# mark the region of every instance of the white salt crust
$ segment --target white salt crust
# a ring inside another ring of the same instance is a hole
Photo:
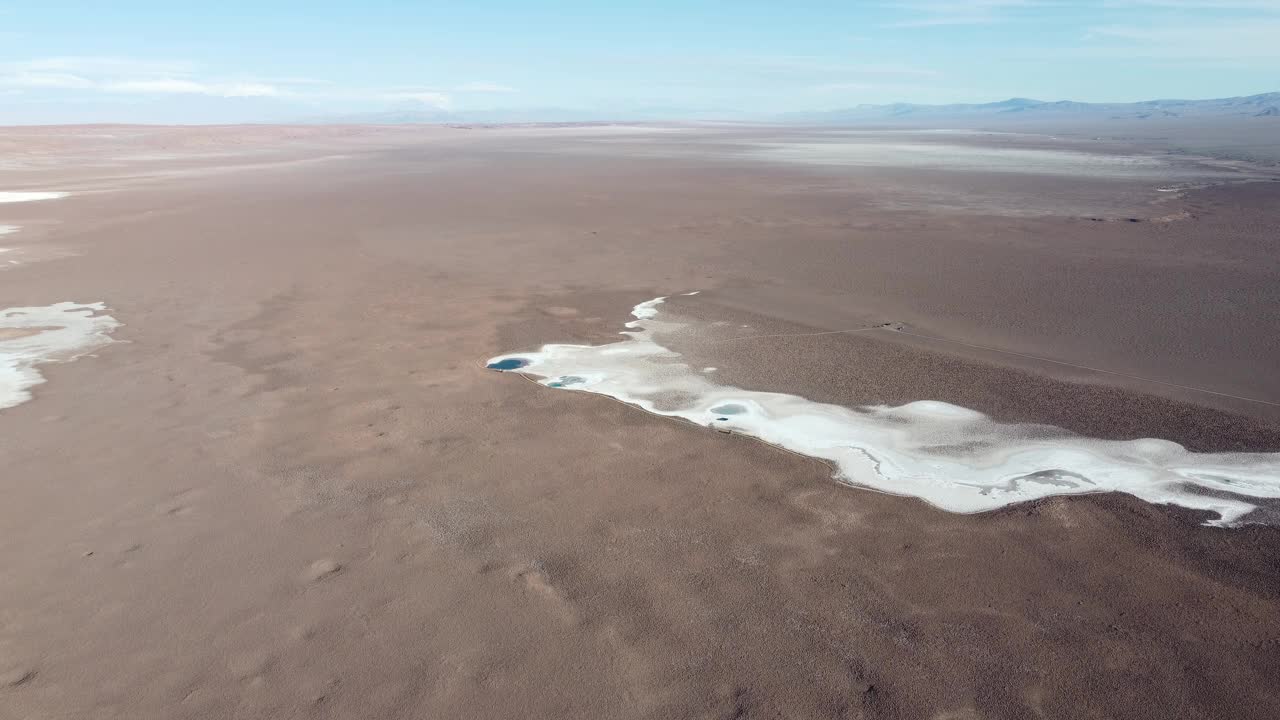
[[[743,389],[714,383],[714,375],[680,362],[680,355],[654,341],[656,332],[678,330],[684,325],[657,320],[663,297],[636,305],[622,341],[598,346],[548,344],[536,352],[501,354],[488,362],[520,359],[528,364],[511,371],[537,377],[544,386],[606,395],[658,415],[681,418],[703,426],[745,435],[831,463],[841,481],[885,492],[918,497],[942,509],[960,513],[982,512],[1048,496],[1114,491],[1127,493],[1152,503],[1165,503],[1219,514],[1213,525],[1231,525],[1257,507],[1243,498],[1212,497],[1204,492],[1221,491],[1250,498],[1280,498],[1280,453],[1191,453],[1177,443],[1156,439],[1121,441],[1084,438],[1047,426],[999,423],[976,411],[944,402],[924,400],[901,405],[852,408],[816,402],[794,395]],[[675,409],[656,403],[662,398],[689,398]]]
[[[102,303],[79,304],[71,302],[63,302],[45,307],[15,307],[0,311],[0,409],[13,407],[31,399],[30,388],[46,381],[35,366],[49,362],[69,362],[113,341],[108,335],[121,324],[109,315],[97,314],[105,309]]]
[[[66,198],[70,193],[62,192],[22,192],[0,191],[0,203],[9,203],[26,202]]]

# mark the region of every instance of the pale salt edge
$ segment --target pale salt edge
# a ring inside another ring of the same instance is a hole
[[[108,335],[121,324],[109,315],[97,314],[105,309],[103,302],[80,304],[72,302],[63,302],[44,307],[15,307],[0,311],[0,409],[13,407],[31,399],[30,388],[46,381],[35,367],[42,363],[71,361],[113,341]],[[4,339],[4,330],[40,330],[30,335]]]
[[[70,194],[66,192],[41,191],[29,192],[0,191],[0,203],[12,203],[48,200],[65,198]],[[14,233],[20,230],[19,226],[4,224],[0,224],[0,236]]]
[[[539,352],[501,354],[488,362],[520,360],[528,364],[510,371],[540,377],[543,385],[605,395],[654,413],[744,435],[834,464],[838,480],[888,493],[915,496],[949,512],[977,513],[1049,496],[1113,491],[1127,493],[1146,501],[1214,512],[1220,517],[1206,524],[1230,526],[1257,507],[1245,498],[1280,498],[1280,453],[1194,453],[1173,442],[1157,439],[1120,441],[1085,438],[1042,425],[999,423],[976,411],[939,401],[918,401],[899,406],[846,407],[811,401],[795,395],[748,390],[719,384],[679,360],[679,354],[655,342],[656,333],[678,331],[687,325],[656,320],[663,296],[635,306],[623,341],[597,346],[547,344]],[[679,410],[659,409],[654,401],[663,395],[690,398]],[[1212,497],[1205,492],[1228,492],[1238,497]]]
[[[70,194],[66,192],[46,192],[42,191],[30,192],[0,191],[0,203],[8,203],[27,202],[65,198]]]

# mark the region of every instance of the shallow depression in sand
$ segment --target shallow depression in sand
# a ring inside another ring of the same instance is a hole
[[[71,361],[113,341],[109,334],[121,324],[109,315],[100,314],[105,308],[102,303],[79,304],[69,301],[42,307],[15,307],[0,311],[0,409],[16,406],[31,399],[30,388],[45,381],[36,368],[41,363]]]
[[[547,387],[603,394],[659,415],[682,418],[703,426],[744,434],[833,464],[837,477],[845,482],[890,493],[915,496],[952,512],[981,512],[1047,496],[1108,491],[1125,492],[1154,503],[1168,503],[1217,513],[1221,518],[1212,524],[1229,525],[1256,508],[1250,502],[1220,496],[1280,498],[1280,453],[1192,453],[1176,443],[1157,439],[1119,441],[1085,438],[1039,426],[997,423],[980,412],[943,402],[924,400],[897,406],[846,407],[816,402],[791,394],[749,390],[715,383],[713,377],[680,361],[680,355],[655,341],[659,333],[689,329],[687,324],[658,318],[662,297],[636,305],[619,342],[597,346],[549,344],[539,350],[499,356],[488,360],[488,368],[536,376]]]

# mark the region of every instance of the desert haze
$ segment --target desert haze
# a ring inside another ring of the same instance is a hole
[[[0,718],[1064,718],[1280,718],[1280,166],[1280,119],[1262,112],[1073,121],[1035,104],[1016,121],[946,122],[935,115],[874,127],[807,116],[787,125],[720,124],[85,126],[0,127]]]

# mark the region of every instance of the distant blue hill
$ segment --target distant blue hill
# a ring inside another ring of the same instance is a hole
[[[650,107],[610,111],[547,107],[449,111],[423,107],[390,109],[385,111],[311,117],[308,122],[392,124],[498,124],[642,121],[738,120],[816,124],[927,124],[936,126],[940,123],[980,124],[1025,121],[1141,119],[1158,118],[1240,118],[1249,117],[1280,118],[1280,91],[1249,96],[1202,100],[1160,99],[1129,103],[1092,103],[1073,101],[1047,101],[1020,97],[989,103],[931,105],[914,103],[864,104],[825,111],[772,114],[761,110],[748,111],[720,108]]]
[[[808,113],[788,113],[775,116],[778,121],[834,124],[914,121],[933,122],[948,118],[1033,119],[1063,117],[1093,117],[1099,119],[1113,119],[1247,117],[1280,117],[1280,91],[1249,96],[1201,100],[1164,99],[1127,103],[1091,103],[1071,101],[1044,101],[1026,98],[1015,98],[991,103],[938,105],[899,103],[876,105],[859,105],[848,108]]]

